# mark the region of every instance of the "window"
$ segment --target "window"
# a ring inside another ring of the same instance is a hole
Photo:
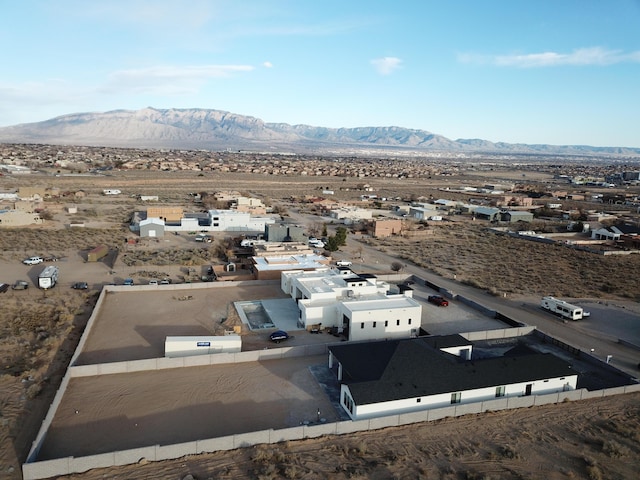
[[[397,319],[397,326],[400,326],[400,319]]]
[[[421,398],[417,398],[416,401],[417,403],[421,403]]]
[[[376,328],[377,323],[375,320],[373,323],[373,328]]]
[[[361,329],[364,329],[365,323],[363,322],[361,322]]]
[[[461,392],[451,393],[451,404],[455,404],[460,403],[461,399]]]
[[[388,321],[385,321],[385,322],[384,326],[387,327],[388,327]]]
[[[412,320],[410,317],[408,320],[408,325],[411,325],[412,321]]]
[[[505,394],[505,386],[498,386],[497,388],[496,386],[496,391],[495,396],[498,397],[503,397]]]

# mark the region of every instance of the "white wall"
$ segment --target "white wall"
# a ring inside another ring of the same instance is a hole
[[[344,314],[351,318],[349,334],[349,340],[353,341],[387,339],[398,338],[410,338],[413,328],[417,332],[420,327],[421,321],[421,306],[383,310],[365,310],[351,311],[342,303],[339,309],[340,318]]]
[[[451,404],[451,392],[424,397],[419,397],[422,401],[418,402],[418,397],[410,398],[375,404],[363,405],[355,405],[353,414],[347,410],[344,404],[344,388],[350,396],[347,386],[341,385],[341,403],[352,419],[357,420],[393,414],[409,412],[479,402],[496,398],[496,386],[461,392],[460,402],[456,404]],[[577,375],[569,377],[555,378],[546,380],[537,380],[509,385],[505,385],[505,397],[515,397],[524,396],[527,384],[532,384],[532,395],[537,395],[560,392],[567,390],[575,390],[577,385]]]
[[[165,356],[170,358],[197,355],[205,355],[217,353],[235,353],[240,352],[242,343],[240,335],[230,335],[226,336],[167,336],[165,342]]]
[[[338,316],[338,312],[337,303],[318,305],[314,305],[308,300],[302,300],[298,302],[301,313],[300,319],[304,326],[307,327],[315,324],[322,323],[323,327],[328,327],[341,326],[341,316]]]

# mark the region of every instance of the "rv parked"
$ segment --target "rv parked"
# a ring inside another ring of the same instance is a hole
[[[59,272],[58,267],[54,266],[47,266],[40,274],[38,278],[38,286],[43,289],[48,289],[54,287],[57,281]]]
[[[542,308],[551,312],[563,318],[576,321],[587,317],[591,314],[585,311],[580,307],[570,304],[566,301],[560,300],[550,296],[542,297],[541,306]]]

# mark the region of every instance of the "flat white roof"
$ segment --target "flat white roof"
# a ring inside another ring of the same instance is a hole
[[[314,268],[325,268],[326,264],[327,258],[321,255],[308,255],[301,254],[303,255],[290,255],[259,257],[252,257],[255,264],[255,268],[260,271],[279,270],[294,270]]]
[[[417,301],[412,298],[401,295],[393,295],[380,298],[362,298],[348,299],[343,302],[345,308],[350,311],[384,310],[391,309],[407,308],[422,307]]]

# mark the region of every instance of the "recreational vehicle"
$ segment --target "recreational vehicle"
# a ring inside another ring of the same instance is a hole
[[[58,277],[58,267],[54,266],[47,266],[40,274],[38,278],[38,283],[39,287],[43,289],[47,289],[52,288],[56,284]]]
[[[550,296],[542,297],[541,306],[542,308],[551,312],[563,318],[571,320],[579,320],[589,316],[589,312],[585,312],[582,308],[568,303]]]

